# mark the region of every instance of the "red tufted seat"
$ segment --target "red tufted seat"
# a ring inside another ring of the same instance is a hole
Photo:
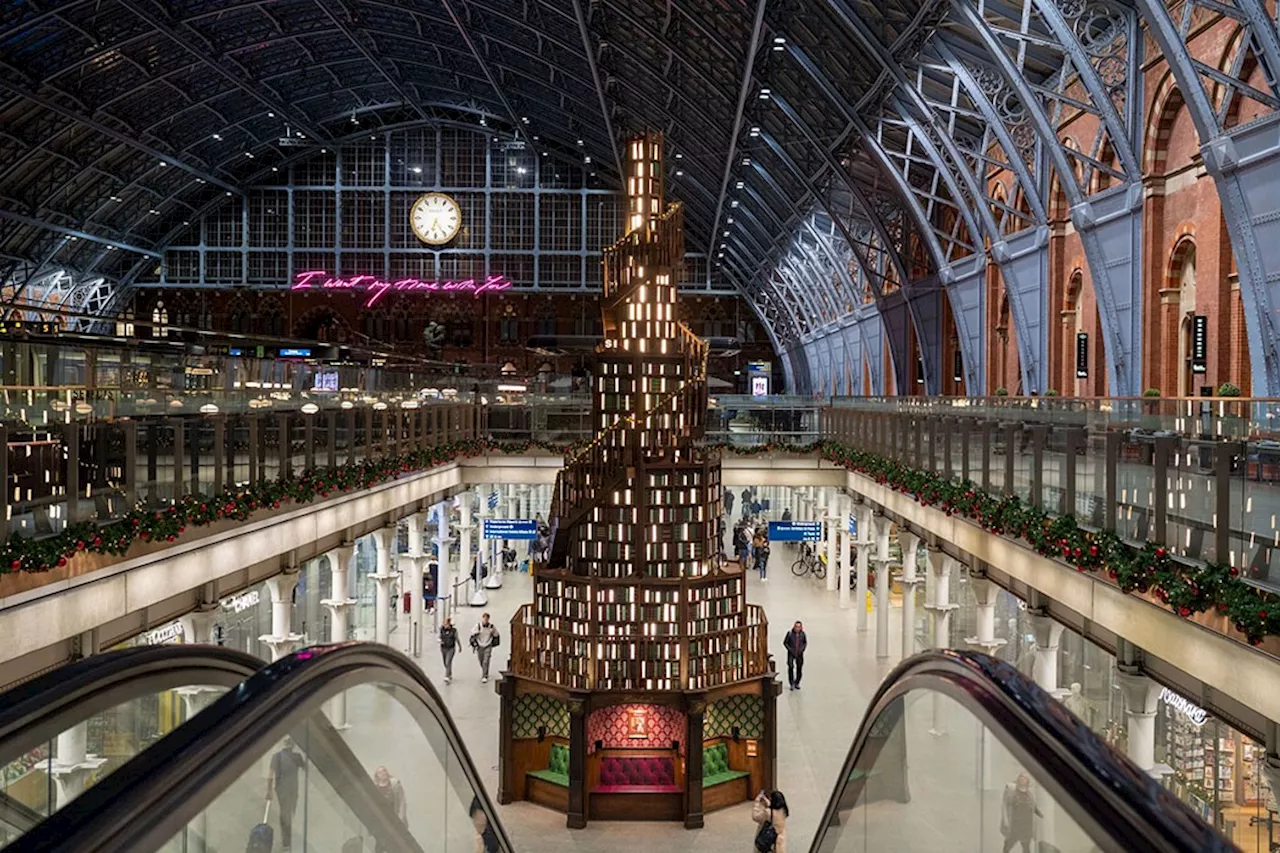
[[[600,766],[600,783],[593,791],[600,793],[679,793],[681,789],[676,785],[674,762],[670,757],[638,757],[632,758],[611,756],[602,759]]]

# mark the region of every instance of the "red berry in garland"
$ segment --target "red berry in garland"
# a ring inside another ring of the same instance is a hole
[[[68,561],[65,556],[60,556],[57,561],[56,565],[60,568],[65,567]]]
[[[14,559],[10,564],[10,571],[18,571],[22,568],[22,563],[21,559]]]
[[[1168,552],[1164,547],[1157,547],[1155,550],[1155,555],[1158,559],[1162,559],[1166,557]]]

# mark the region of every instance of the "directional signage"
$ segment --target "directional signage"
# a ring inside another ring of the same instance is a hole
[[[857,536],[857,518],[855,513],[850,513],[848,517],[848,533],[852,536]]]
[[[537,526],[535,520],[505,519],[483,519],[482,539],[533,540],[537,538]]]
[[[822,522],[793,522],[771,521],[768,524],[768,534],[771,541],[786,542],[808,541],[813,542],[820,541],[822,537]]]

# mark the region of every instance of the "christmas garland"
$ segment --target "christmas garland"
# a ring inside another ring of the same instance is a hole
[[[920,470],[890,459],[833,442],[823,442],[819,449],[825,460],[857,472],[912,497],[922,505],[972,520],[993,534],[1020,538],[1042,555],[1064,561],[1081,572],[1106,576],[1124,591],[1150,595],[1184,618],[1213,609],[1222,614],[1255,646],[1266,636],[1280,635],[1280,597],[1257,589],[1240,578],[1237,568],[1220,564],[1194,565],[1175,560],[1163,545],[1149,542],[1138,547],[1122,540],[1114,531],[1083,529],[1073,516],[1053,515],[1027,504],[1015,496],[995,496],[982,491],[973,481],[949,480],[934,472]]]
[[[520,455],[535,449],[563,452],[563,447],[536,441],[495,442],[485,439],[467,439],[409,452],[398,456],[367,460],[334,468],[308,469],[293,477],[277,481],[266,481],[229,489],[214,496],[189,495],[161,510],[139,507],[119,519],[106,524],[89,521],[72,524],[56,535],[36,539],[11,536],[0,546],[0,574],[17,572],[38,573],[64,567],[80,552],[121,556],[136,542],[173,542],[190,527],[200,527],[226,520],[246,521],[256,510],[279,507],[284,501],[303,504],[335,494],[371,488],[409,473],[424,470],[465,457],[473,457],[489,452]]]

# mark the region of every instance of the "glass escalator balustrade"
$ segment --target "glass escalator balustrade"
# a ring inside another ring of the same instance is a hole
[[[63,808],[257,669],[262,662],[236,652],[172,647],[109,652],[51,672],[0,695],[0,848],[10,845],[45,818]]]
[[[443,702],[417,666],[398,652],[373,643],[310,648],[269,665],[80,796],[79,807],[55,814],[10,845],[15,853],[31,851],[171,851],[181,853],[311,851],[408,853],[446,851],[509,853],[512,848]]]
[[[862,727],[814,842],[811,853],[936,853],[942,849],[952,853],[1094,853],[1098,851],[1225,851],[1237,849],[1177,801],[1151,777],[1109,747],[1053,699],[1002,661],[974,653],[934,652],[905,661],[883,685]]]

